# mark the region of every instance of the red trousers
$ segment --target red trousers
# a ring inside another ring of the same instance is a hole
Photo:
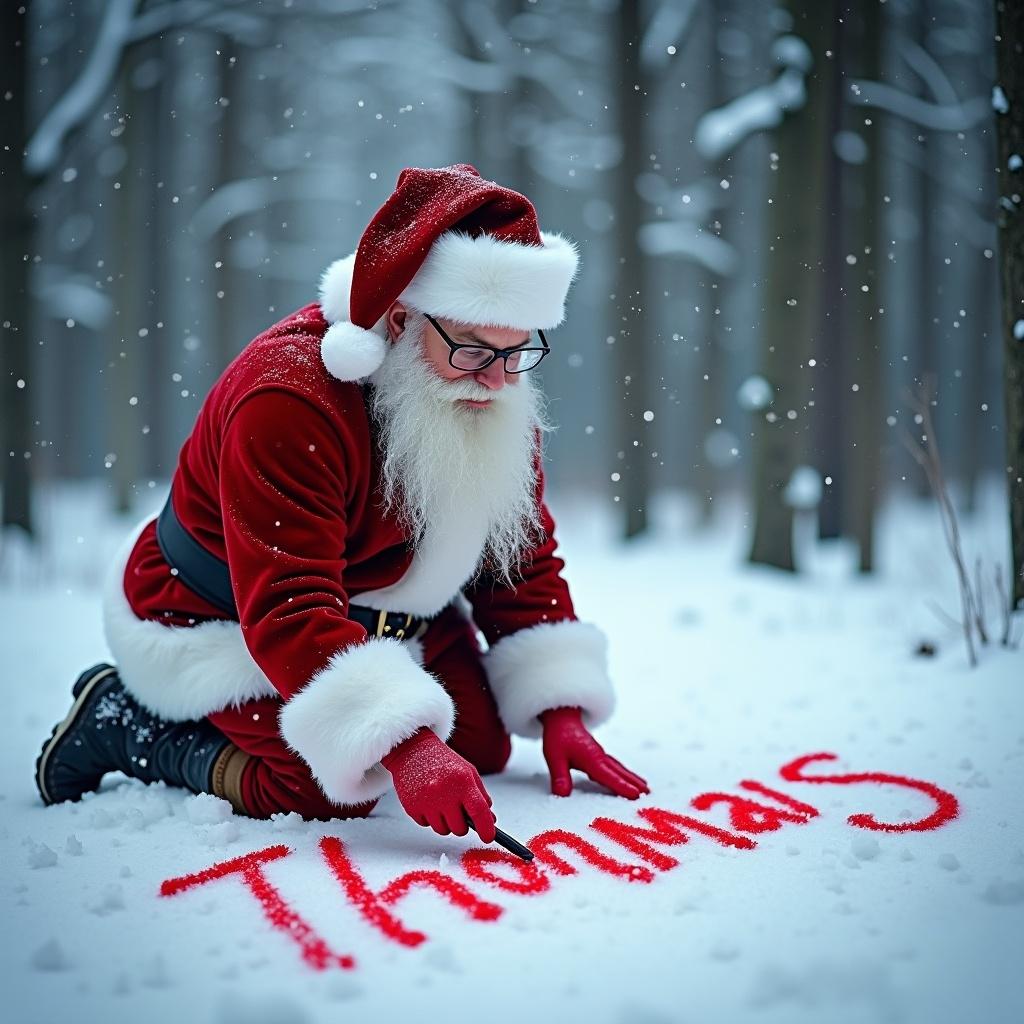
[[[289,749],[279,733],[278,718],[282,705],[281,698],[264,698],[208,715],[208,720],[234,744],[251,756],[241,778],[242,799],[251,816],[265,818],[275,813],[295,811],[305,818],[329,819],[367,816],[378,801],[354,805],[336,805],[323,794],[304,761]],[[438,678],[452,698],[456,711],[455,726],[448,745],[472,763],[481,774],[501,772],[510,757],[511,741],[500,719],[481,662],[481,650],[474,627],[459,610],[451,606],[435,619],[421,639],[424,650],[424,667]]]

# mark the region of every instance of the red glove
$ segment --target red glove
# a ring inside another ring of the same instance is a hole
[[[381,759],[383,766],[392,774],[397,795],[404,810],[419,825],[431,828],[440,835],[466,836],[469,826],[464,818],[468,814],[480,839],[487,844],[495,839],[495,816],[489,808],[492,802],[475,767],[444,743],[429,728],[423,727],[411,737],[401,743]]]
[[[552,794],[568,797],[572,790],[571,769],[575,768],[584,772],[594,781],[610,789],[614,794],[636,800],[642,794],[651,792],[646,781],[606,753],[582,723],[580,707],[562,707],[543,712],[539,717],[543,724],[543,752],[551,774]]]

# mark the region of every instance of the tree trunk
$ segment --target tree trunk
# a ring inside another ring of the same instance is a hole
[[[827,76],[831,73],[825,52],[831,41],[831,28],[836,16],[833,5],[816,3],[811,0],[790,0],[784,5],[793,17],[793,33],[807,42],[815,64],[807,79],[807,101],[804,108],[786,116],[773,136],[779,169],[773,172],[768,226],[768,273],[766,289],[766,320],[762,341],[761,373],[773,390],[772,400],[755,425],[754,454],[755,525],[750,561],[792,571],[796,568],[793,551],[793,511],[783,492],[806,450],[807,396],[807,360],[813,350],[815,333],[820,329],[819,297],[822,287],[823,205],[825,164]]]
[[[936,341],[939,319],[941,276],[938,265],[937,231],[933,219],[935,211],[943,201],[941,185],[928,173],[928,168],[940,166],[944,144],[941,132],[932,132],[926,127],[913,125],[908,128],[916,136],[921,153],[916,198],[919,230],[916,242],[916,315],[911,316],[916,342],[916,350],[911,362],[913,382],[911,388],[915,393],[923,383],[932,378],[941,389]],[[914,0],[911,27],[915,41],[927,49],[928,30],[934,19],[929,7],[929,0]],[[931,500],[932,493],[925,474],[915,470],[910,478],[918,497]],[[936,410],[936,419],[941,419],[942,411]]]
[[[30,367],[32,319],[29,279],[33,226],[28,206],[30,185],[23,168],[23,155],[27,141],[27,23],[24,8],[14,3],[3,4],[0,26],[4,57],[0,65],[0,95],[11,97],[0,105],[0,136],[5,144],[0,149],[0,318],[0,444],[0,480],[2,484],[2,509],[0,525],[19,527],[32,537],[34,533],[31,503],[30,446],[33,383]]]
[[[847,349],[850,334],[848,320],[851,314],[850,275],[844,258],[850,252],[852,228],[850,185],[851,170],[830,142],[847,126],[843,92],[845,74],[848,70],[848,16],[832,25],[832,63],[835,70],[829,75],[825,109],[827,140],[825,151],[825,190],[823,216],[825,225],[823,276],[823,305],[820,336],[815,351],[816,365],[811,375],[815,405],[809,415],[814,425],[814,460],[824,480],[821,502],[818,509],[818,536],[822,539],[837,539],[844,534],[843,509],[849,483],[847,469],[850,459],[851,434],[845,415],[845,391],[849,388]]]
[[[1001,270],[1005,372],[1006,458],[1010,509],[1012,578],[1010,599],[1012,607],[1019,608],[1024,602],[1024,220],[1021,197],[1024,191],[1024,6],[1016,0],[996,0],[996,79],[1006,103],[996,102],[998,149],[997,177],[999,197],[998,217]]]
[[[181,399],[178,387],[169,391],[171,370],[179,370],[195,392],[205,394],[216,375],[222,371],[215,341],[215,297],[209,279],[213,259],[209,242],[195,231],[192,221],[201,203],[215,188],[216,158],[210,94],[217,76],[216,37],[206,33],[185,31],[185,45],[176,45],[174,37],[163,39],[161,56],[167,70],[166,104],[169,109],[196,111],[193,117],[169,119],[164,129],[173,143],[166,167],[166,192],[180,197],[178,203],[166,204],[168,228],[168,278],[162,283],[170,303],[164,332],[171,344],[161,353],[165,371],[162,387],[167,395],[161,431],[161,457],[169,475],[176,463],[181,441],[191,430],[195,415],[194,405]]]
[[[465,142],[466,161],[479,169],[485,165],[484,156],[487,152],[484,140],[485,126],[486,94],[467,90],[463,99],[468,107],[468,123],[466,127]],[[467,27],[467,18],[472,16],[472,8],[467,9],[466,0],[460,0],[457,11],[452,11],[452,22],[455,48],[457,52],[474,61],[489,61],[490,55],[481,51],[472,32]]]
[[[867,159],[856,167],[856,189],[851,199],[851,237],[857,261],[847,276],[847,303],[850,316],[849,357],[845,360],[847,373],[843,395],[848,429],[842,507],[843,533],[858,542],[860,573],[873,570],[874,522],[881,484],[881,421],[884,404],[884,388],[879,307],[881,303],[880,275],[883,267],[878,255],[882,244],[880,222],[883,205],[881,133],[879,119],[885,115],[879,110],[861,122],[859,131],[867,147]],[[856,75],[868,80],[881,79],[884,9],[877,3],[868,3],[852,21],[851,31],[857,43],[852,61]]]
[[[725,314],[729,277],[695,267],[693,273],[699,283],[695,293],[700,311],[698,318],[703,386],[698,385],[695,457],[695,489],[699,499],[698,527],[709,527],[716,511],[715,498],[721,483],[721,471],[708,454],[708,440],[718,428],[716,422],[729,402],[726,395]],[[714,48],[716,32],[736,14],[731,0],[719,4],[716,9],[703,12],[701,28],[690,33],[685,53],[695,61]],[[732,99],[722,71],[725,57],[720,56],[707,63],[706,93],[708,106],[718,108]],[[713,219],[716,223],[715,232],[720,238],[733,237],[734,219],[730,207],[723,207]],[[732,170],[727,159],[719,159],[708,172],[711,180],[720,181],[730,175]],[[677,143],[684,148],[689,146],[688,140],[681,134]]]
[[[206,272],[206,286],[212,296],[214,314],[211,325],[214,359],[214,376],[218,376],[237,355],[243,341],[249,338],[243,334],[246,318],[235,314],[239,306],[238,295],[245,290],[245,278],[234,266],[235,255],[233,249],[236,238],[243,234],[248,215],[232,216],[211,241],[212,265]],[[221,188],[250,175],[251,171],[241,122],[244,115],[240,108],[241,91],[237,63],[238,49],[229,36],[217,37],[217,94],[212,101],[220,105],[220,112],[214,126],[214,142],[217,156],[216,187]]]
[[[500,0],[494,6],[494,18],[502,26],[503,36],[488,52],[479,47],[479,41],[472,41],[471,57],[484,61],[494,61],[509,68],[509,80],[506,88],[498,93],[483,92],[470,94],[466,100],[474,106],[475,114],[470,145],[471,160],[484,176],[500,181],[507,181],[512,188],[525,189],[529,163],[525,146],[510,128],[525,116],[526,94],[522,77],[512,72],[517,58],[521,57],[520,46],[508,35],[507,26],[523,9],[523,0]],[[471,8],[465,17],[474,17]]]
[[[612,313],[615,374],[613,396],[621,389],[617,434],[619,447],[615,467],[620,477],[615,490],[622,506],[624,537],[630,538],[646,531],[651,461],[643,441],[645,422],[643,417],[648,376],[647,328],[644,259],[637,242],[644,210],[635,184],[646,165],[645,130],[646,91],[640,57],[641,33],[639,3],[623,2],[618,5],[616,30],[617,54],[616,98],[618,131],[623,146],[622,158],[614,173],[613,193],[616,266],[612,281],[613,294]]]
[[[117,94],[118,108],[125,119],[125,129],[121,138],[126,150],[125,166],[118,177],[121,188],[113,190],[109,201],[115,241],[110,250],[117,274],[112,289],[116,307],[108,332],[107,443],[107,454],[115,457],[107,467],[112,477],[115,509],[121,515],[132,510],[140,470],[142,450],[140,412],[144,405],[142,388],[148,343],[138,334],[145,320],[144,224],[149,177],[142,137],[142,119],[137,117],[141,101],[131,83],[128,64],[124,62],[119,76]]]

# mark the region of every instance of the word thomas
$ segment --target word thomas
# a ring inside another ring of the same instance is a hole
[[[510,894],[537,895],[550,889],[552,876],[576,875],[578,869],[561,854],[571,852],[591,868],[631,883],[648,883],[679,865],[678,860],[653,846],[676,847],[688,842],[692,834],[735,849],[752,850],[758,844],[748,836],[778,830],[787,824],[804,825],[820,813],[815,807],[756,781],[743,779],[738,786],[746,793],[704,792],[691,799],[692,808],[701,812],[724,803],[733,832],[689,815],[654,807],[641,809],[636,813],[646,824],[631,824],[607,817],[596,817],[589,827],[593,832],[632,853],[641,863],[618,860],[578,834],[559,829],[542,832],[527,842],[536,859],[530,864],[497,849],[472,849],[463,854],[460,864],[468,877]],[[477,895],[469,886],[438,870],[414,870],[399,876],[378,891],[372,891],[348,855],[343,843],[335,837],[323,837],[319,844],[323,858],[350,903],[367,922],[389,940],[411,948],[428,939],[423,932],[409,928],[394,914],[394,906],[413,888],[429,888],[475,921],[497,921],[504,908]],[[334,952],[267,879],[263,866],[293,852],[285,845],[276,845],[162,883],[160,894],[169,897],[220,878],[235,877],[254,895],[270,924],[297,944],[304,962],[315,969],[355,967],[353,955]],[[927,781],[881,772],[822,775],[804,771],[813,762],[837,760],[835,753],[816,753],[799,757],[780,768],[780,777],[789,782],[838,785],[865,783],[902,787],[926,795],[935,805],[931,814],[911,822],[885,823],[868,814],[853,814],[846,820],[855,827],[889,833],[935,830],[959,815],[959,801],[950,793]],[[775,803],[771,804],[744,794],[756,794]]]

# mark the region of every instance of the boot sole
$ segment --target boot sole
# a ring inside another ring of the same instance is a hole
[[[113,666],[107,666],[83,682],[80,688],[76,683],[76,698],[67,716],[56,725],[44,745],[36,762],[36,783],[44,804],[51,805],[58,802],[49,793],[46,786],[46,770],[49,759],[61,738],[74,723],[89,697],[97,686],[117,671]]]

